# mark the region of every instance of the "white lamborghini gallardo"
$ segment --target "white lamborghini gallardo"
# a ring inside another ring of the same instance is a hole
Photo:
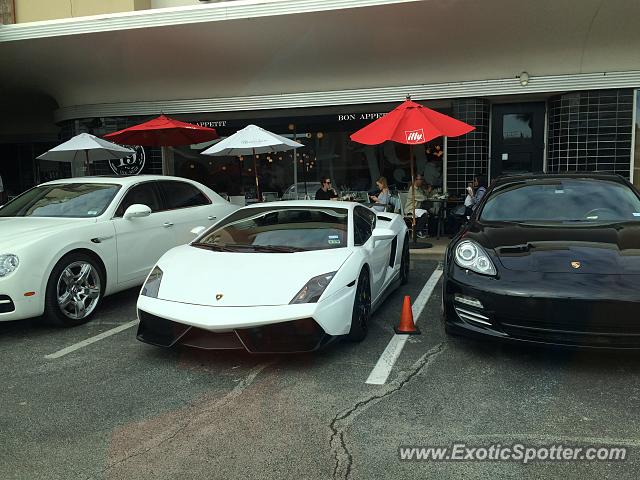
[[[138,317],[140,321],[137,338],[146,343],[167,347],[177,344],[208,349],[244,349],[255,353],[313,351],[341,336],[357,342],[365,338],[370,314],[395,287],[408,281],[409,253],[407,227],[401,216],[391,213],[378,213],[357,203],[328,201],[281,201],[249,206],[236,211],[201,233],[194,229],[198,236],[192,243],[171,249],[160,259],[149,275],[141,291],[137,304]]]

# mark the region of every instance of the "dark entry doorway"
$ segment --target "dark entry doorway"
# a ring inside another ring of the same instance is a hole
[[[532,103],[502,104],[493,106],[492,121],[492,130],[491,179],[503,174],[535,172],[543,171],[545,102],[530,102]]]

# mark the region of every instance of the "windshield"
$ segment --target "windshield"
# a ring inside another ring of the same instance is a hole
[[[266,251],[271,248],[275,251],[283,251],[282,247],[291,251],[333,249],[347,246],[348,210],[342,208],[275,207],[271,208],[253,208],[240,210],[227,217],[223,224],[200,239],[197,246],[214,246],[239,249],[245,246],[261,251]]]
[[[33,188],[11,201],[0,209],[0,217],[58,217],[79,218],[96,217],[102,214],[113,199],[120,187],[119,185],[90,183],[70,183],[66,184],[43,185]]]
[[[640,221],[640,200],[633,190],[625,185],[610,181],[590,179],[555,179],[548,181],[524,182],[509,184],[499,187],[491,193],[480,214],[480,221],[534,222],[549,223],[563,223],[572,222],[583,223]]]

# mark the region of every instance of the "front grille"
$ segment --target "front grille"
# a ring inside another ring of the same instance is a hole
[[[479,324],[483,326],[492,326],[492,324],[489,317],[485,315],[478,313],[467,308],[463,308],[456,305],[454,309],[459,318],[468,323],[475,324]]]
[[[235,332],[212,332],[198,328],[193,327],[180,338],[178,343],[184,346],[208,350],[223,350],[240,349],[245,350],[244,346]]]
[[[554,331],[570,332],[581,334],[624,335],[629,334],[640,335],[640,304],[628,302],[544,299],[532,299],[525,305],[501,308],[499,315],[496,319],[502,326],[514,328],[527,328]]]
[[[550,343],[554,343],[570,345],[586,345],[603,347],[636,348],[640,347],[640,334],[593,332],[583,332],[562,330],[534,327],[527,327],[510,324],[502,322],[502,327],[503,331],[510,336],[521,339]]]
[[[204,349],[233,349],[246,348],[249,352],[258,353],[306,352],[316,350],[331,341],[334,337],[327,335],[321,327],[311,318],[285,322],[250,328],[218,333],[182,324],[156,316],[142,310],[138,310],[139,325],[137,335],[138,340],[157,346],[170,347],[177,345],[181,345]]]
[[[11,298],[7,295],[0,295],[0,314],[3,313],[9,313],[14,311],[15,310],[15,306]]]
[[[311,318],[272,324],[253,328],[237,329],[236,332],[248,351],[255,353],[306,352],[316,350],[329,340],[330,336],[326,335],[323,329]]]
[[[180,324],[151,314],[142,310],[138,310],[138,317],[140,321],[137,334],[137,338],[142,341],[148,343],[158,346],[169,347],[175,344],[191,327],[187,325]]]

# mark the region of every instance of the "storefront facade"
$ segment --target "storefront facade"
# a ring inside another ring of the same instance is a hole
[[[507,174],[529,172],[597,171],[615,173],[640,184],[639,167],[634,160],[638,154],[638,90],[617,89],[574,92],[549,96],[548,100],[521,101],[510,103],[493,103],[490,97],[424,102],[440,111],[474,125],[477,130],[460,138],[439,138],[413,150],[418,172],[425,174],[427,182],[454,195],[459,195],[475,175],[482,174],[492,178]],[[364,146],[350,141],[349,135],[389,111],[393,105],[380,104],[375,112],[356,105],[319,109],[306,113],[304,108],[283,117],[279,111],[266,112],[228,113],[228,119],[219,113],[175,115],[183,120],[215,128],[221,136],[227,136],[253,122],[276,133],[294,138],[306,146],[298,150],[298,182],[317,184],[322,176],[330,176],[338,189],[370,190],[379,176],[385,176],[391,186],[403,187],[409,179],[408,147],[391,143],[378,146]],[[254,193],[253,159],[241,157],[210,157],[199,154],[210,144],[171,148],[163,171],[162,151],[158,148],[145,148],[141,173],[169,173],[197,180],[220,192],[251,197]],[[257,164],[262,190],[282,195],[293,182],[293,151],[257,157]],[[64,135],[69,137],[84,131],[102,135],[143,121],[147,117],[110,117],[69,121]],[[133,171],[117,167],[123,162],[103,162],[95,166],[94,174],[128,173]],[[138,158],[136,165],[140,168],[142,160]]]
[[[215,128],[221,137],[227,136],[251,123],[296,140],[305,146],[293,151],[258,156],[256,162],[263,191],[277,193],[280,197],[294,181],[294,154],[297,155],[297,181],[308,184],[309,189],[318,184],[321,176],[330,176],[338,189],[369,190],[380,176],[386,176],[391,185],[403,186],[409,180],[408,146],[390,143],[378,146],[367,146],[354,143],[349,138],[350,134],[386,113],[391,107],[382,104],[377,112],[357,111],[362,108],[354,104],[353,110],[327,108],[324,114],[296,112],[282,117],[280,112],[267,113],[258,111],[255,118],[237,114],[221,121],[219,113],[175,116],[183,120]],[[197,180],[220,192],[235,195],[245,194],[249,197],[255,193],[253,157],[212,157],[199,154],[212,143],[170,148],[163,153],[169,156],[163,167],[162,151],[158,148],[144,148],[144,166],[141,173],[168,173]],[[430,182],[439,187],[443,186],[444,139],[439,138],[415,150],[415,157],[419,171],[426,173]],[[99,136],[142,120],[138,117],[103,118],[98,124],[94,119],[71,122],[68,135],[73,135],[80,131],[90,131]],[[120,161],[96,163],[93,174],[109,174],[119,172]],[[332,110],[345,113],[328,113]]]
[[[214,127],[223,137],[253,123],[306,144],[297,153],[297,181],[318,182],[321,176],[330,176],[338,188],[370,190],[379,176],[386,176],[392,185],[402,186],[409,179],[408,147],[393,144],[371,147],[351,143],[349,135],[399,104],[408,93],[417,101],[475,126],[476,130],[460,138],[437,139],[414,151],[418,168],[432,184],[458,196],[475,174],[496,176],[519,172],[605,171],[619,174],[640,185],[640,154],[638,150],[638,90],[640,86],[640,58],[634,45],[639,32],[627,21],[640,7],[610,0],[598,8],[598,2],[587,0],[579,11],[552,1],[495,3],[492,16],[473,2],[367,1],[331,1],[319,9],[316,2],[257,2],[250,11],[236,2],[225,2],[225,19],[218,18],[222,5],[205,5],[111,16],[108,29],[96,17],[67,23],[61,35],[59,25],[29,25],[0,32],[0,53],[7,52],[17,71],[2,78],[18,92],[19,81],[40,92],[47,87],[56,107],[51,109],[51,124],[36,135],[23,126],[22,138],[32,137],[32,151],[50,147],[52,129],[56,127],[58,142],[84,131],[101,135],[145,121],[163,112],[179,119]],[[252,195],[253,159],[200,156],[207,144],[167,149],[143,148],[135,161],[95,164],[92,173],[169,173],[198,180],[223,193]],[[256,159],[263,190],[281,194],[294,182],[293,151]],[[68,165],[51,165],[31,160],[34,183],[64,175],[78,175],[84,172]],[[40,48],[61,51],[77,48],[61,72],[77,80],[70,85],[59,78],[60,70]],[[28,54],[42,65],[45,73],[34,76],[17,61]],[[4,133],[9,120],[0,121],[0,151],[4,157],[14,145]],[[502,32],[487,32],[480,23],[490,18],[504,27]],[[90,41],[107,58],[93,59],[93,49],[81,50]],[[504,34],[517,36],[517,48],[504,45]],[[575,24],[568,30],[561,20],[569,13]],[[428,50],[448,36],[438,53]],[[456,37],[451,34],[454,25],[465,26]],[[157,52],[172,53],[169,61]],[[196,54],[186,50],[196,42]],[[36,103],[30,96],[22,105]],[[26,160],[20,175],[29,170]],[[378,19],[389,22],[382,29]],[[19,188],[30,186],[22,179]],[[120,76],[112,71],[125,68]],[[430,29],[422,28],[428,18]]]

